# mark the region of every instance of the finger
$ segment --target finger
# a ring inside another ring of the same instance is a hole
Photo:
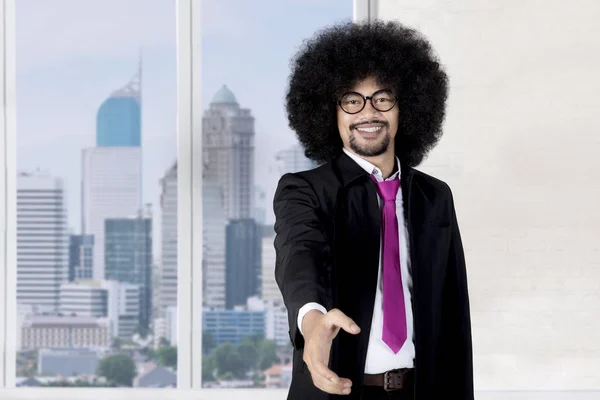
[[[340,379],[338,375],[327,367],[325,364],[319,361],[312,361],[312,367],[311,371],[320,376],[324,379],[332,382],[337,383]]]
[[[328,319],[328,323],[330,328],[339,327],[343,329],[347,332],[353,334],[357,334],[360,332],[360,328],[358,326],[351,318],[347,316],[341,311],[336,309],[330,311],[327,315]]]
[[[321,377],[313,378],[313,382],[317,388],[325,392],[332,394],[338,394],[345,395],[351,393],[351,387],[348,387],[336,385],[331,382],[326,380]]]
[[[324,381],[327,381],[337,389],[341,390],[347,387],[351,387],[352,383],[349,379],[345,378],[341,378],[334,372],[330,369],[322,362],[317,361],[313,363],[313,367],[311,371],[314,370],[315,376],[320,378]]]
[[[351,389],[351,381],[344,379],[337,378],[339,382],[335,383],[323,377],[323,375],[317,374],[312,375],[314,385],[327,393],[338,394],[346,394],[350,393]],[[344,380],[349,382],[347,384],[343,384]]]

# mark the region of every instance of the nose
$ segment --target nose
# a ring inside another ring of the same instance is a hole
[[[380,111],[374,108],[373,105],[370,100],[367,100],[363,110],[361,110],[360,115],[363,116],[368,117],[377,115],[381,112]]]

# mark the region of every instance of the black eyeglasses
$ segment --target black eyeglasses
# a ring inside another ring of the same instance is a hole
[[[383,89],[376,92],[371,96],[363,96],[362,94],[355,92],[349,92],[343,95],[337,103],[343,111],[349,114],[355,114],[361,112],[365,106],[368,99],[374,108],[379,111],[384,112],[391,110],[395,105],[397,101],[397,97],[389,90]]]

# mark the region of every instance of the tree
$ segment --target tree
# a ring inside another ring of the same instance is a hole
[[[207,355],[202,357],[202,380],[205,381],[214,381],[214,372],[217,368],[215,358],[211,355]]]
[[[97,368],[96,375],[104,377],[110,382],[113,382],[119,386],[132,386],[133,379],[137,374],[136,365],[129,355],[121,354],[116,354],[118,355],[109,356],[101,360]]]
[[[261,345],[261,344],[265,339],[264,333],[257,333],[247,337],[249,339],[254,343],[255,343],[257,347]]]
[[[210,351],[216,347],[216,344],[214,336],[211,332],[205,331],[203,331],[202,338],[202,347],[203,355],[207,355]]]
[[[163,347],[170,346],[170,342],[164,337],[160,337],[159,342],[159,347]]]
[[[241,358],[236,348],[230,343],[225,343],[211,352],[216,362],[218,373],[221,377],[224,373],[231,372],[235,377],[243,378],[246,371],[243,367]]]
[[[221,379],[224,380],[229,381],[227,380],[232,380],[236,377],[230,372],[227,372],[221,376]]]
[[[276,344],[269,340],[265,340],[261,342],[259,353],[260,357],[259,366],[260,370],[265,370],[272,366],[277,360],[276,348]]]
[[[252,375],[253,387],[265,387],[264,383],[265,379],[265,377],[263,373],[259,372],[256,372]]]
[[[258,365],[258,354],[259,356],[258,347],[251,339],[246,339],[237,346],[237,350],[240,356],[241,362],[241,366],[245,371],[252,370],[256,369]]]
[[[156,354],[158,361],[161,366],[173,367],[175,370],[177,367],[177,347],[169,346],[159,348]]]

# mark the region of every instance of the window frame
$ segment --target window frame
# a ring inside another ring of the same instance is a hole
[[[173,389],[123,388],[34,388],[16,387],[16,334],[14,327],[17,321],[16,292],[16,262],[16,193],[16,25],[15,12],[17,0],[0,0],[0,89],[1,95],[0,129],[0,184],[0,356],[0,399],[35,399],[39,398],[63,400],[87,398],[92,399],[141,399],[180,400],[201,398],[210,400],[229,399],[246,391],[266,400],[284,399],[287,394],[287,389],[202,389],[202,333],[202,162],[201,49],[201,11],[200,0],[176,0],[177,82],[178,196],[178,338],[178,387]],[[353,21],[368,19],[374,16],[376,0],[353,0]]]

